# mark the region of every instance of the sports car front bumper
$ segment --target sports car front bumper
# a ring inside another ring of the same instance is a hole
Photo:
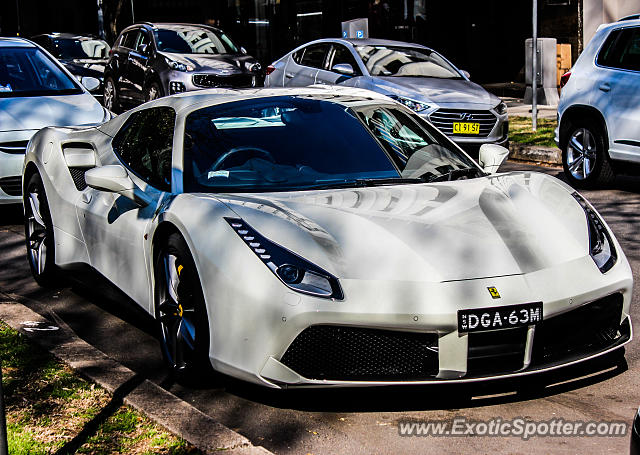
[[[358,280],[341,280],[347,298],[343,301],[332,301],[288,295],[278,313],[262,314],[256,310],[252,332],[244,338],[247,351],[258,350],[245,358],[263,359],[251,375],[247,368],[242,372],[220,357],[211,360],[216,369],[272,387],[307,386],[364,386],[476,381],[532,374],[569,365],[602,355],[619,348],[632,339],[629,313],[632,288],[631,269],[623,256],[607,274],[600,273],[590,256],[528,274],[440,283],[383,283]],[[457,310],[543,301],[543,322],[529,327],[472,333],[458,333]],[[502,299],[493,300],[487,287],[498,287]],[[253,345],[249,337],[262,341]]]

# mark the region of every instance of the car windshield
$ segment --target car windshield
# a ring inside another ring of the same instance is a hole
[[[52,41],[52,53],[56,58],[63,59],[102,59],[107,58],[110,47],[105,41],[97,39],[71,39],[54,38]]]
[[[470,178],[484,175],[477,165],[446,138],[421,119],[403,108],[388,104],[368,105],[350,108],[342,104],[315,98],[281,96],[256,100],[249,100],[213,106],[193,111],[186,119],[184,142],[184,191],[189,192],[279,191],[401,183],[420,183],[445,178]]]
[[[437,52],[427,49],[407,47],[399,47],[379,45],[355,46],[371,76],[419,77],[423,77],[447,79],[463,79],[460,73]]]
[[[239,49],[233,41],[227,35],[220,31],[190,26],[172,26],[156,30],[154,32],[157,45],[159,51],[165,52],[185,54],[230,54],[239,53]]]
[[[12,47],[1,47],[0,52],[0,98],[27,96],[44,96],[78,94],[83,92],[76,83],[52,60],[37,48]]]

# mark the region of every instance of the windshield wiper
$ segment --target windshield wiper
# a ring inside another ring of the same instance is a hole
[[[351,188],[372,187],[384,185],[401,184],[409,184],[424,183],[425,181],[420,178],[403,178],[400,177],[396,178],[378,178],[358,179],[329,182],[313,185],[309,185],[300,189],[321,189],[344,188]]]
[[[435,182],[456,180],[462,177],[471,177],[473,178],[487,175],[479,169],[474,167],[465,168],[455,169],[440,175],[431,177],[425,180],[430,183]]]

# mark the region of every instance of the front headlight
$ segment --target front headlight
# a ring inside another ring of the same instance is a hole
[[[265,238],[240,218],[224,218],[238,235],[284,285],[297,292],[318,297],[336,300],[342,300],[344,296],[338,279],[328,272],[281,246]]]
[[[507,113],[507,106],[505,102],[503,101],[501,101],[495,108],[496,112],[500,115],[503,115]]]
[[[194,70],[194,67],[190,65],[187,65],[183,63],[172,60],[169,59],[165,57],[165,60],[169,67],[174,70],[182,72],[189,72]]]
[[[585,212],[587,220],[589,232],[589,244],[590,254],[600,271],[604,273],[611,269],[617,260],[617,254],[610,235],[603,222],[590,204],[578,193],[574,192],[572,195],[582,207]]]
[[[390,98],[391,98],[416,112],[421,112],[426,110],[430,108],[430,106],[426,104],[419,102],[406,98],[394,95],[391,95]]]

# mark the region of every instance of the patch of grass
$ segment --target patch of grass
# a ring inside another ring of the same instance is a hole
[[[554,131],[557,125],[556,119],[539,118],[537,122],[537,131],[533,133],[531,118],[525,117],[509,117],[509,141],[527,145],[534,145],[552,147],[556,147],[554,140]]]
[[[82,379],[66,366],[56,360],[47,352],[30,343],[28,339],[0,321],[0,360],[2,364],[4,397],[6,405],[9,453],[31,455],[51,454],[63,447],[81,433],[104,410],[111,400],[110,394],[103,389]],[[81,453],[102,454],[124,453],[129,454],[167,454],[174,455],[201,453],[181,439],[167,432],[140,413],[127,406],[122,406],[97,426],[95,433],[90,435],[77,452]]]

